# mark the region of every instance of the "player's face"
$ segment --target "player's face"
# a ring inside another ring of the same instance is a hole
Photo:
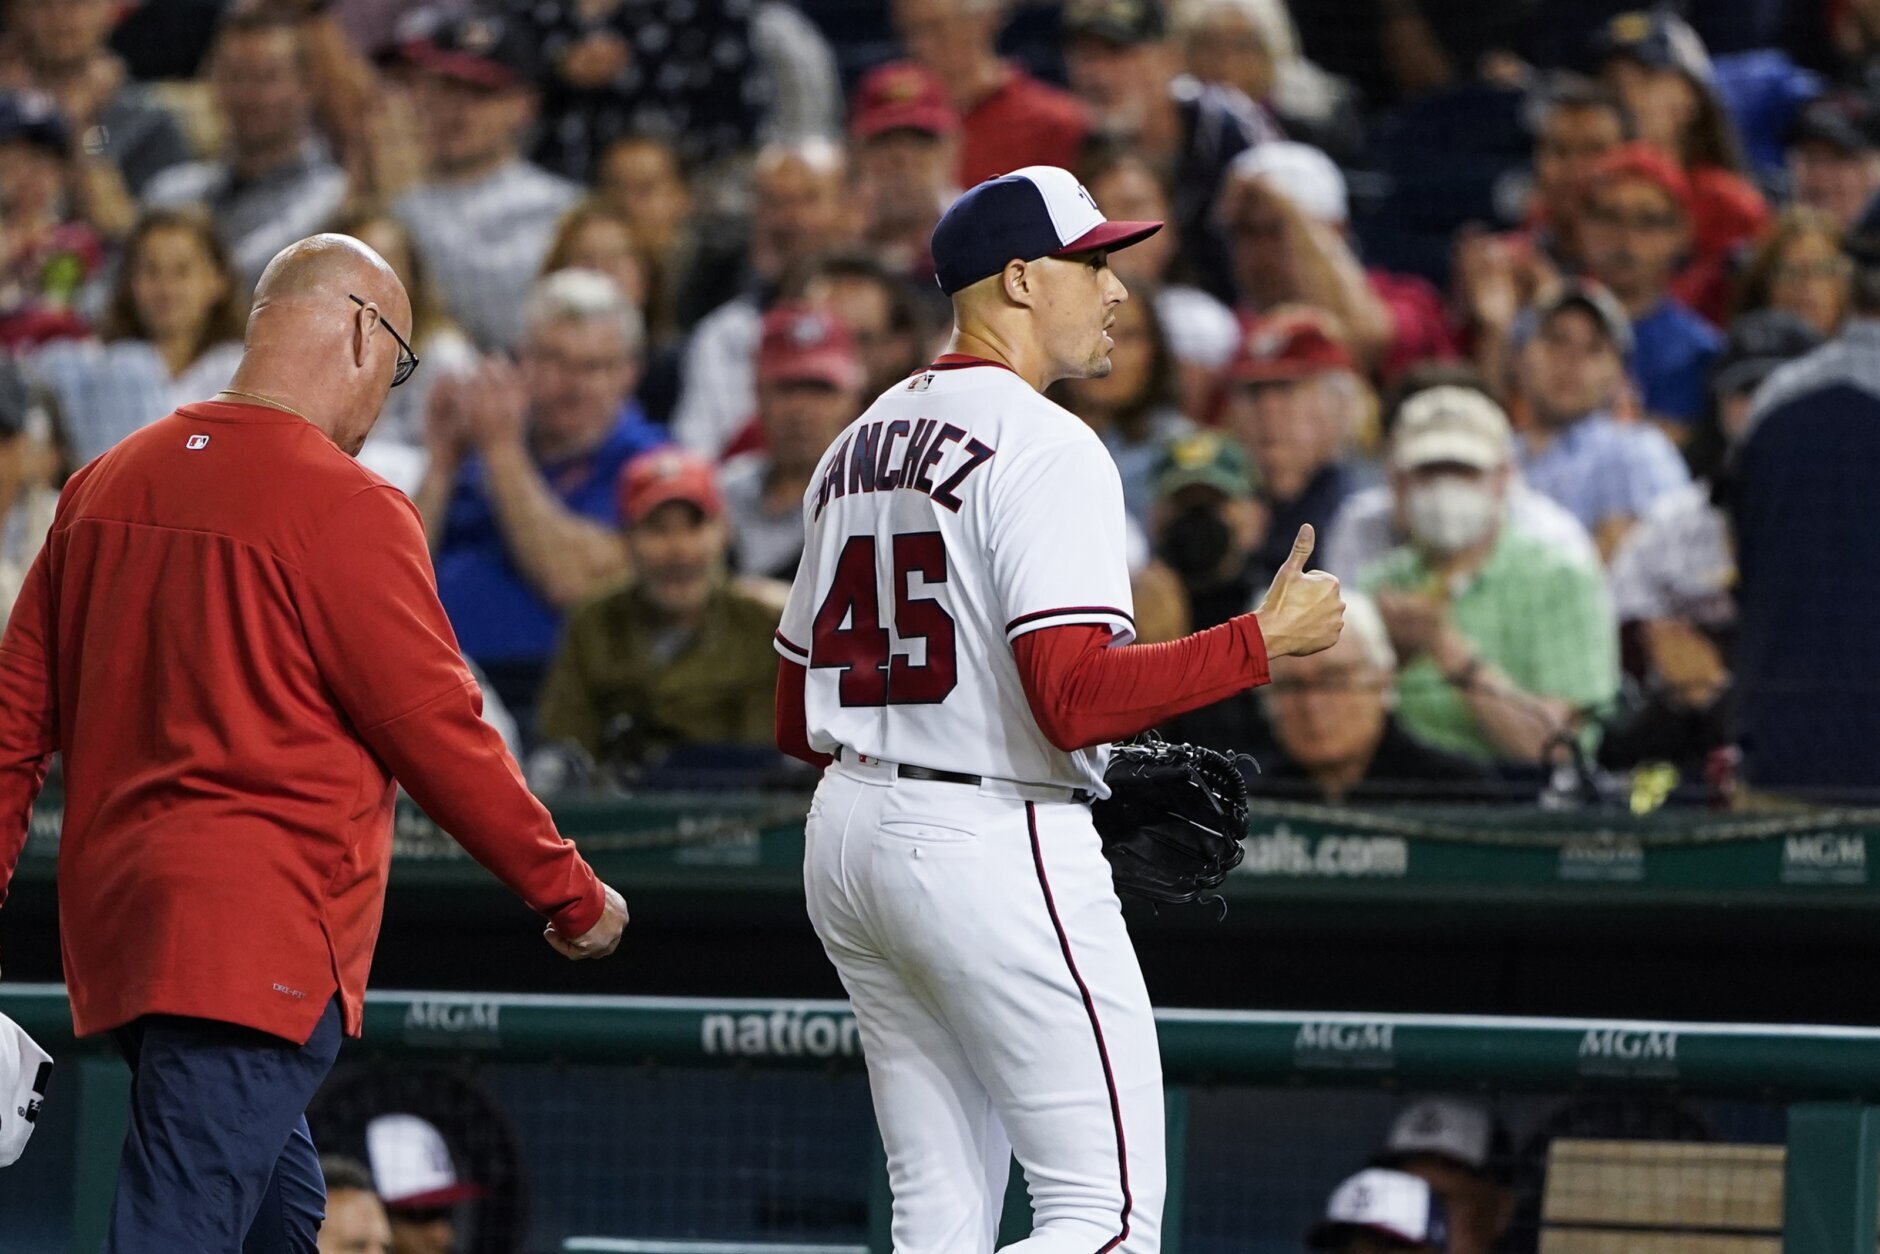
[[[1042,280],[1040,298],[1034,310],[1053,369],[1053,379],[1106,377],[1112,368],[1110,354],[1115,344],[1109,333],[1119,305],[1129,297],[1125,286],[1108,264],[1108,252],[1102,251],[1065,258],[1046,258],[1036,265]]]

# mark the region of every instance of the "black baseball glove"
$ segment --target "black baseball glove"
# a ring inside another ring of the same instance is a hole
[[[1153,901],[1178,904],[1208,899],[1243,858],[1248,816],[1247,786],[1232,757],[1200,746],[1152,741],[1115,746],[1105,775],[1111,797],[1092,803],[1092,816],[1112,868],[1116,890]]]

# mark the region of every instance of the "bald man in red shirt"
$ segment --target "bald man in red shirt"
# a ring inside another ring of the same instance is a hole
[[[325,1196],[303,1113],[347,1034],[356,1035],[389,870],[395,780],[480,862],[548,920],[547,941],[570,959],[604,956],[617,946],[627,914],[529,792],[499,737],[480,719],[481,701],[438,600],[419,516],[405,496],[353,461],[392,386],[417,365],[400,331],[412,318],[405,289],[377,254],[345,236],[316,236],[285,249],[261,276],[242,360],[230,388],[144,428],[72,476],[0,644],[0,893],[12,874],[53,751],[62,753],[67,798],[58,869],[63,961],[77,1033],[113,1032],[133,1071],[132,1109],[106,1251],[313,1250]]]

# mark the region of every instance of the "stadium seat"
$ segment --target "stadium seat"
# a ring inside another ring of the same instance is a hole
[[[1780,1254],[1782,1242],[1784,1148],[1777,1146],[1561,1139],[1550,1146],[1540,1254]]]

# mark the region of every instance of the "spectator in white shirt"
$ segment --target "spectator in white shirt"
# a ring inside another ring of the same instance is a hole
[[[671,423],[674,441],[707,457],[718,458],[748,420],[756,405],[754,362],[762,332],[763,308],[773,299],[788,267],[841,249],[853,243],[858,225],[848,200],[848,168],[841,147],[824,139],[772,144],[759,151],[753,174],[747,291],[701,319],[687,347],[681,369],[681,390]]]
[[[113,290],[96,338],[53,342],[26,359],[29,370],[55,394],[61,423],[75,465],[88,462],[131,433],[183,404],[208,398],[228,383],[241,357],[247,303],[211,221],[195,210],[153,210],[143,216],[126,240]]]
[[[429,178],[400,197],[393,207],[436,280],[447,310],[485,349],[514,345],[522,329],[522,310],[561,217],[580,195],[578,186],[525,162],[521,144],[536,114],[534,52],[523,30],[497,16],[471,15],[446,20],[401,51],[416,69],[414,97],[423,121]]]
[[[155,176],[144,190],[144,203],[156,206],[204,205],[212,214],[246,291],[251,291],[263,268],[282,247],[322,229],[344,200],[348,180],[313,127],[314,89],[309,53],[298,22],[273,9],[238,8],[221,24],[209,61],[209,81],[228,130],[228,150],[222,159],[177,165]]]

